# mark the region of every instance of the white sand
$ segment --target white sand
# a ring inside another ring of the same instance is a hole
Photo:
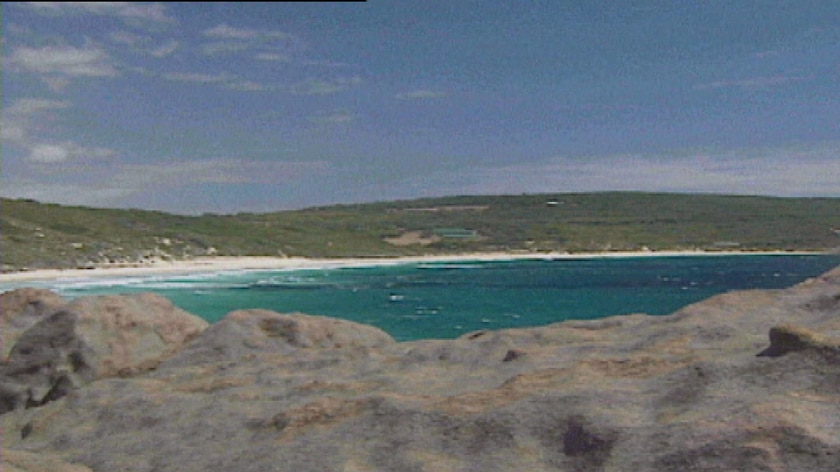
[[[585,259],[600,258],[727,255],[820,254],[812,252],[776,252],[722,251],[707,252],[701,251],[664,251],[622,252],[621,251],[596,253],[479,253],[452,255],[417,256],[386,258],[348,258],[326,259],[262,257],[207,257],[178,261],[158,261],[151,263],[132,265],[103,265],[90,269],[43,269],[0,274],[0,283],[47,282],[58,280],[87,279],[93,278],[179,275],[209,273],[221,271],[254,270],[282,270],[377,266],[410,263],[442,262],[491,261],[538,259]]]

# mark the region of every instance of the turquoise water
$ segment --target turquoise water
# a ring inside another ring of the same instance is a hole
[[[180,307],[213,322],[236,308],[264,308],[282,312],[301,312],[342,318],[379,326],[399,340],[430,338],[452,338],[474,330],[535,326],[571,319],[592,319],[611,315],[641,312],[656,315],[668,314],[684,306],[722,292],[739,289],[787,287],[840,265],[840,256],[745,256],[610,258],[593,259],[411,264],[378,267],[282,271],[245,271],[183,276],[133,278],[63,282],[50,286],[69,298],[86,295],[152,291],[167,297]]]

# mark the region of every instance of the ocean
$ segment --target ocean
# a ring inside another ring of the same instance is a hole
[[[165,296],[178,306],[211,322],[217,321],[233,309],[263,308],[285,313],[296,312],[342,318],[378,326],[399,340],[434,338],[453,338],[475,330],[538,326],[571,319],[594,319],[606,316],[632,313],[669,314],[687,305],[726,291],[759,288],[785,288],[840,265],[840,255],[719,255],[709,256],[648,257],[421,263],[366,267],[272,271],[231,271],[184,276],[130,277],[114,279],[61,280],[50,283],[28,284],[54,289],[66,297],[150,291]]]

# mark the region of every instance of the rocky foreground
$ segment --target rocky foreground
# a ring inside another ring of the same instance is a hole
[[[51,292],[27,289],[2,294],[0,393],[3,471],[452,471],[669,471],[838,471],[840,463],[840,268],[787,290],[731,292],[688,307],[668,316],[629,315],[594,321],[571,321],[538,328],[475,332],[456,339],[398,343],[377,328],[329,318],[255,310],[233,312],[212,327],[155,295],[91,297],[68,302]]]

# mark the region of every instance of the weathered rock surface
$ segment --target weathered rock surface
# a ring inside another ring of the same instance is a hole
[[[15,339],[9,354],[0,367],[0,414],[18,408],[39,406],[62,397],[72,390],[94,380],[120,375],[125,376],[154,367],[207,327],[206,321],[174,307],[166,298],[151,294],[90,297],[59,305],[48,295],[44,302],[28,301],[24,304],[28,309],[18,310],[20,318],[39,319]],[[32,298],[28,292],[16,297],[27,301]],[[57,307],[52,313],[46,314],[47,307]],[[15,291],[8,297],[15,300]]]
[[[0,360],[6,359],[14,343],[21,334],[46,316],[50,314],[66,302],[62,297],[46,289],[23,288],[7,292],[0,293]]]
[[[43,454],[65,466],[97,471],[126,470],[453,471],[565,470],[572,471],[838,471],[840,465],[840,268],[788,290],[731,292],[688,307],[670,316],[631,315],[594,321],[573,321],[537,328],[470,333],[458,339],[396,343],[380,330],[351,322],[254,310],[233,312],[151,370],[96,380],[38,408],[18,409],[2,414],[3,441],[21,471],[21,459]]]

